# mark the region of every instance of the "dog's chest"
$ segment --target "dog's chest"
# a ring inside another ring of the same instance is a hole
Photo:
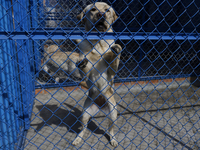
[[[90,54],[94,56],[92,57],[96,57],[100,56],[105,53],[109,51],[111,46],[112,46],[113,43],[114,45],[114,41],[112,40],[106,40],[108,41],[102,40],[98,41],[94,40],[89,40],[91,41],[85,40],[83,41],[79,44],[79,47],[81,51],[82,51],[81,56],[84,55],[86,56]]]
[[[110,50],[109,46],[108,42],[107,44],[104,40],[101,40],[100,42],[96,44],[92,50],[92,53],[98,56],[99,55],[101,55],[109,51]]]

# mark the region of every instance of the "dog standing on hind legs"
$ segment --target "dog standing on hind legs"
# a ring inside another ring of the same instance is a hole
[[[113,85],[114,77],[118,69],[120,56],[120,53],[122,49],[120,45],[114,43],[114,40],[103,40],[105,39],[97,40],[89,40],[85,39],[78,44],[81,51],[79,58],[79,64],[78,66],[82,75],[86,80],[85,86],[90,90],[84,104],[84,108],[81,119],[82,125],[82,130],[75,139],[72,144],[75,145],[79,144],[86,130],[89,119],[93,116],[101,109],[108,114],[109,122],[109,133],[111,145],[115,147],[119,144],[118,143],[115,137],[114,130],[114,125],[116,124],[117,116],[116,103],[114,98],[114,94]],[[96,2],[95,4],[91,4],[86,7],[81,14],[76,17],[81,20],[85,26],[86,31],[103,32],[113,32],[111,25],[117,18],[117,16],[113,9],[107,4],[103,2]]]

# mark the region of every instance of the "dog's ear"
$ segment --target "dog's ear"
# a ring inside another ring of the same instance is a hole
[[[77,18],[79,21],[80,19],[83,24],[85,21],[85,16],[84,18],[86,11],[86,7],[78,16],[77,14]]]
[[[85,14],[83,10],[78,16],[77,14],[77,19],[82,21],[83,23],[84,21],[84,19],[83,18]]]
[[[89,10],[94,4],[93,3],[85,7],[83,11],[78,15],[77,14],[77,18],[79,21],[80,19],[82,23],[85,23],[86,21],[86,17],[85,16],[86,14]]]

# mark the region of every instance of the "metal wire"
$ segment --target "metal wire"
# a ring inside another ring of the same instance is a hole
[[[80,130],[80,118],[84,100],[87,95],[88,89],[66,89],[66,87],[76,86],[83,80],[76,65],[77,61],[75,57],[81,53],[76,40],[107,40],[111,39],[122,47],[119,67],[115,77],[114,95],[117,101],[118,121],[115,132],[119,144],[118,149],[200,149],[199,130],[200,121],[199,102],[200,49],[200,11],[200,1],[188,0],[129,0],[100,0],[110,5],[119,17],[113,25],[113,33],[91,32],[86,32],[81,21],[77,20],[77,16],[88,4],[95,3],[96,0],[14,0],[8,1],[0,0],[0,108],[0,149],[80,149],[111,149],[107,132],[108,128],[105,119],[105,113],[100,110],[100,115],[93,116],[88,125],[89,130],[83,138],[83,142],[77,147],[72,146],[73,140]]]

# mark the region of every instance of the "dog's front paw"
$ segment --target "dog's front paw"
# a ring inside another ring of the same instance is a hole
[[[82,139],[80,137],[76,137],[76,138],[72,143],[72,145],[76,146],[77,145],[81,142]]]
[[[116,139],[112,139],[111,141],[111,145],[114,147],[117,147],[118,145],[118,141],[117,143]]]
[[[117,54],[121,52],[122,50],[121,46],[118,44],[114,44],[111,48],[112,51]]]
[[[88,58],[87,60],[86,58],[78,62],[77,63],[77,67],[81,69],[85,68],[88,62]]]

